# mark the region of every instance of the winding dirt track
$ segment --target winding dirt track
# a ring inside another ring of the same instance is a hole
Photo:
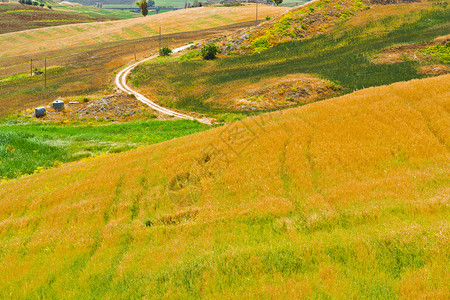
[[[140,101],[149,106],[153,109],[159,112],[170,116],[174,116],[183,119],[196,120],[202,123],[207,124],[211,124],[210,120],[204,119],[197,119],[193,117],[174,111],[168,109],[160,106],[149,99],[143,95],[132,89],[127,85],[127,77],[134,68],[143,62],[148,61],[158,56],[155,55],[135,63],[127,67],[118,73],[115,79],[115,83],[118,88],[122,91],[133,95]],[[192,46],[192,44],[181,47],[173,49],[172,52],[176,53],[186,49]]]

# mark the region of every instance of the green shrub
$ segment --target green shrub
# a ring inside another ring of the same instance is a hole
[[[264,36],[257,39],[252,42],[252,48],[253,48],[255,53],[257,53],[269,48],[270,46],[270,44],[265,36]]]
[[[265,19],[265,20],[269,21],[267,20],[271,20],[271,17],[270,16],[266,16]]]
[[[162,56],[169,56],[172,52],[172,50],[167,46],[162,47],[159,51],[159,55]]]
[[[203,59],[210,60],[208,59],[213,59],[215,58],[217,53],[219,53],[219,48],[216,44],[212,43],[207,43],[201,50],[201,57],[202,55]]]
[[[231,3],[222,5],[225,7],[229,7],[244,6],[240,3],[236,3],[238,2],[234,3]]]
[[[448,41],[445,46],[438,45],[430,47],[428,47],[421,51],[434,55],[438,60],[439,60],[447,64],[450,64],[450,44]]]
[[[192,50],[194,51],[190,51],[183,55],[178,58],[180,59],[178,60],[183,61],[200,60],[201,59],[201,55],[200,50]]]

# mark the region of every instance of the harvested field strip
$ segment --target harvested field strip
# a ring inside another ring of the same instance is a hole
[[[127,34],[127,39],[134,38],[141,38],[145,36],[141,34],[140,34],[137,32],[129,28],[125,28],[124,30],[123,28],[123,32]]]
[[[140,27],[146,31],[146,32],[155,35],[153,34],[158,34],[158,32],[155,27],[155,29],[153,29],[148,26],[144,24],[140,24],[139,27]]]
[[[49,32],[43,31],[36,31],[36,34],[41,35],[46,37],[50,37],[52,36]]]
[[[97,43],[104,43],[107,42],[103,39],[99,37],[93,37],[93,41]]]
[[[70,26],[70,28],[78,32],[82,32],[86,30],[86,29],[81,28],[74,26]]]
[[[163,34],[179,32],[191,30],[192,26],[201,25],[200,28],[208,28],[226,25],[232,23],[236,23],[248,21],[254,19],[254,6],[250,6],[234,7],[205,7],[186,10],[182,10],[159,14],[143,18],[132,19],[123,21],[115,21],[95,23],[96,29],[93,28],[91,24],[80,24],[75,27],[85,30],[82,32],[71,30],[67,31],[68,26],[62,26],[57,29],[53,29],[54,34],[53,37],[45,40],[38,40],[32,43],[25,43],[15,44],[6,38],[13,34],[6,34],[0,35],[0,42],[5,44],[6,48],[0,49],[0,55],[6,52],[12,55],[16,55],[25,49],[30,53],[37,52],[44,42],[48,48],[52,50],[56,50],[61,49],[72,44],[73,40],[83,41],[92,39],[92,34],[99,37],[106,36],[114,36],[116,40],[125,39],[133,39],[142,35],[138,34],[131,34],[125,37],[118,38],[122,33],[123,30],[133,30],[134,27],[145,25],[156,30],[161,25]],[[262,5],[259,8],[262,16],[274,16],[284,12],[286,8]],[[32,32],[38,30],[42,30],[46,31],[51,29],[35,29],[26,32]],[[19,46],[20,50],[10,49],[14,46]],[[152,34],[148,30],[147,36]]]
[[[108,35],[114,40],[117,41],[124,40],[125,38],[117,34],[112,33]]]
[[[234,22],[233,21],[232,19],[219,15],[215,14],[217,15],[212,15],[211,17],[218,20],[224,21],[230,23]]]
[[[59,25],[63,24],[95,22],[101,21],[110,20],[100,16],[98,17],[92,17],[80,14],[70,13],[59,10],[35,6],[31,6],[14,3],[9,7],[0,4],[0,34],[24,31],[30,29],[34,29]]]
[[[49,90],[43,90],[43,77],[36,81],[24,82],[2,86],[0,90],[0,116],[13,112],[22,111],[26,108],[47,104],[59,96],[70,96],[76,94],[81,95],[107,89],[114,72],[134,59],[134,47],[136,48],[137,58],[141,59],[158,50],[158,37],[153,37],[132,41],[112,42],[106,45],[97,44],[93,39],[89,40],[92,45],[57,51],[42,52],[39,56],[26,54],[21,57],[0,57],[0,76],[4,77],[16,74],[30,72],[30,58],[33,58],[33,65],[39,69],[43,68],[44,57],[47,57],[47,67],[54,66],[73,67],[55,77],[50,75],[48,78]],[[192,41],[222,35],[249,27],[253,22],[231,25],[207,30],[187,32],[163,36],[163,40],[169,41],[171,47],[182,46]]]
[[[32,22],[37,23],[89,23],[93,21],[81,20],[37,20]],[[85,30],[77,30],[81,32]]]
[[[17,36],[30,40],[36,40],[36,38],[28,34],[24,33],[20,33],[16,34]]]

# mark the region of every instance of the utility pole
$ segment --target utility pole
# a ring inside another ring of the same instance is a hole
[[[161,27],[159,27],[159,51],[161,51]]]
[[[256,25],[258,25],[258,2],[256,2]]]
[[[33,76],[33,61],[31,58],[30,65],[30,76]]]
[[[47,71],[46,56],[45,58],[45,72],[44,73],[45,77],[44,75],[45,81],[45,86],[44,86],[46,90],[47,78]]]

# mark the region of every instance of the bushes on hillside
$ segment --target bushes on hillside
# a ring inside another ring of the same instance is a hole
[[[270,44],[268,40],[265,36],[264,36],[257,39],[252,42],[251,46],[253,49],[254,53],[258,53],[270,47]]]
[[[269,0],[277,6],[283,2],[283,0]]]
[[[447,41],[445,45],[446,46],[441,45],[431,46],[433,47],[428,47],[422,50],[423,52],[428,53],[433,55],[439,60],[449,65],[450,61],[450,42]]]
[[[19,0],[19,3],[27,5],[32,5],[32,1],[30,0]]]
[[[162,56],[169,56],[172,52],[172,50],[167,46],[162,47],[159,51],[159,55]]]
[[[207,43],[201,50],[201,55],[203,58],[204,59],[208,60],[216,58],[216,54],[219,53],[219,48],[216,44],[212,43]]]

